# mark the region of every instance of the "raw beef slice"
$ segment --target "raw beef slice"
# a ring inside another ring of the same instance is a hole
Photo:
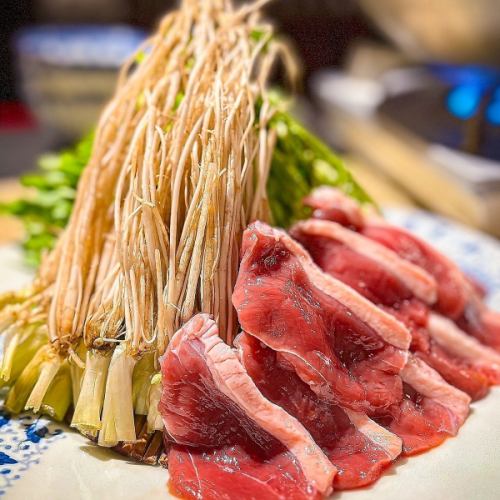
[[[327,272],[356,288],[361,293],[405,322],[414,336],[411,348],[427,359],[446,363],[444,372],[454,381],[464,383],[464,375],[476,375],[484,381],[482,389],[487,390],[489,382],[471,360],[471,356],[453,357],[459,353],[454,349],[451,355],[431,338],[426,328],[430,316],[424,300],[431,303],[435,300],[436,284],[431,276],[420,268],[400,258],[393,252],[361,235],[330,221],[312,219],[298,224],[290,231],[309,251],[314,260]],[[467,413],[469,398],[450,386],[419,359],[412,359],[401,374],[404,384],[405,399],[401,404],[390,407],[385,416],[378,414],[378,420],[403,438],[405,454],[413,454],[437,446],[449,435],[455,435]],[[453,394],[463,403],[456,414],[454,406],[450,408],[432,393],[425,392],[429,386],[439,386],[442,393]],[[412,365],[421,366],[421,375],[427,377],[427,385],[420,383],[420,379],[415,378],[416,370],[409,370]],[[465,385],[470,388],[472,383],[467,377]],[[472,337],[468,337],[469,343],[477,343]]]
[[[171,491],[185,498],[210,500],[215,499],[307,499],[318,498],[330,492],[336,470],[300,423],[281,408],[267,400],[259,391],[244,369],[233,350],[220,339],[216,324],[206,314],[199,314],[188,322],[172,339],[161,361],[163,390],[159,407],[169,441],[173,444],[168,458]]]
[[[429,449],[442,443],[447,437],[456,435],[459,429],[464,422],[469,412],[470,397],[466,394],[447,383],[438,373],[417,357],[411,356],[402,374],[405,385],[405,401],[398,407],[393,409],[393,413],[385,423],[388,429],[402,438],[403,442],[403,455],[413,455]]]
[[[326,272],[346,282],[373,302],[391,306],[414,297],[430,305],[435,304],[437,297],[437,285],[435,279],[419,266],[401,258],[397,254],[386,247],[332,221],[311,219],[297,223],[289,233],[306,248],[316,263]]]
[[[486,377],[491,384],[500,384],[500,354],[496,351],[480,343],[473,337],[460,330],[456,324],[449,319],[433,312],[429,317],[428,325],[428,329],[432,338],[440,345],[456,356],[465,359]]]
[[[292,365],[299,376],[319,396],[343,407],[370,414],[402,400],[402,385],[399,373],[406,363],[411,336],[403,324],[377,307],[348,286],[324,273],[315,265],[307,252],[284,232],[257,221],[244,232],[240,271],[233,295],[233,301],[242,329],[278,352]]]
[[[360,487],[373,483],[401,452],[401,439],[379,426],[365,415],[342,409],[328,401],[320,398],[298,377],[293,368],[277,353],[246,333],[242,333],[237,337],[236,342],[240,352],[241,361],[259,389],[265,397],[283,408],[303,424],[337,469],[334,484],[334,489],[346,489]]]
[[[436,300],[437,285],[433,277],[421,268],[402,258],[386,247],[332,221],[312,219],[296,224],[290,232],[309,252],[315,262],[327,273],[351,286],[364,296],[405,323],[412,334],[411,350],[418,353],[428,364],[432,366],[450,383],[477,399],[486,395],[492,382],[471,358],[471,356],[461,356],[451,343],[437,343],[428,331],[429,308]]]
[[[437,250],[407,230],[389,224],[371,210],[365,209],[336,189],[323,187],[316,190],[303,201],[313,208],[315,218],[331,220],[352,228],[391,249],[401,257],[421,267],[434,276],[438,285],[438,297],[436,308],[438,312],[456,321],[461,329],[474,336],[480,341],[500,352],[500,313],[488,309],[483,301],[484,292],[451,261]]]

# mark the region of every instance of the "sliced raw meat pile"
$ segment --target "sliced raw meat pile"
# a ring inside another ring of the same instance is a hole
[[[443,346],[438,343],[431,337],[430,344],[430,349],[426,351],[418,351],[416,355],[439,372],[442,377],[448,382],[466,393],[475,401],[480,399],[488,394],[490,386],[495,384],[488,375],[467,357],[459,356],[453,354],[453,350],[448,348],[448,345]]]
[[[427,329],[429,310],[428,305],[432,305],[436,299],[437,285],[433,277],[421,268],[408,261],[401,258],[396,253],[377,242],[331,221],[311,219],[299,223],[291,230],[291,234],[308,250],[313,259],[324,271],[351,286],[374,303],[384,308],[406,324],[412,334],[411,350],[416,353],[430,365],[440,372],[447,381],[477,399],[483,397],[488,391],[490,385],[497,381],[487,376],[483,368],[474,363],[470,356],[461,356],[448,337],[442,337],[445,341],[437,343]]]
[[[403,258],[420,266],[434,276],[438,284],[438,301],[435,309],[440,313],[456,321],[459,326],[485,344],[500,351],[500,315],[488,309],[482,301],[482,296],[455,264],[446,257],[406,230],[385,224],[369,223],[361,232],[370,239],[378,241],[395,252]]]
[[[194,316],[173,338],[161,362],[163,390],[159,408],[164,421],[167,438],[172,444],[168,459],[171,492],[184,498],[199,499],[307,499],[318,498],[329,493],[336,470],[302,425],[296,419],[264,397],[250,378],[233,350],[220,339],[216,325],[206,314]]]
[[[362,210],[356,202],[335,189],[324,187],[315,190],[304,202],[314,209],[314,217],[334,221],[351,228],[391,249],[401,257],[423,268],[435,278],[438,286],[438,299],[435,307],[438,312],[454,320],[462,329],[482,342],[500,352],[500,313],[489,310],[483,302],[484,290],[463,274],[454,263],[427,243],[406,230],[389,224],[377,215]]]
[[[401,375],[405,384],[405,399],[399,407],[392,407],[386,416],[377,420],[383,425],[403,439],[403,455],[413,455],[425,451],[442,443],[447,437],[456,435],[459,429],[465,420],[469,412],[470,397],[466,394],[447,383],[438,373],[417,357],[411,356]]]
[[[316,263],[326,272],[337,277],[357,290],[373,302],[391,306],[415,298],[431,305],[435,303],[437,298],[437,285],[435,280],[428,272],[406,260],[384,246],[334,222],[323,220],[310,219],[296,224],[289,233],[306,248]]]
[[[468,304],[463,314],[456,322],[463,330],[477,338],[481,342],[500,352],[500,313],[489,309],[475,298]]]
[[[297,224],[290,233],[309,250],[312,257],[324,270],[355,288],[376,303],[383,306],[406,322],[412,331],[417,331],[417,343],[426,355],[432,352],[433,342],[425,328],[428,317],[428,309],[420,298],[432,303],[435,298],[436,285],[433,278],[420,268],[400,258],[393,252],[361,235],[330,221],[312,220]],[[441,377],[419,360],[414,360],[423,366],[422,371],[428,378],[430,387],[438,380],[440,389],[454,395],[465,405],[454,415],[455,408],[444,405],[433,395],[419,390],[422,386],[417,379],[414,387],[415,370],[404,369],[402,375],[405,398],[400,404],[392,404],[385,412],[379,412],[376,418],[403,439],[405,454],[414,454],[438,445],[447,437],[455,434],[467,414],[469,398],[446,383]],[[458,379],[462,364],[453,365],[453,376]],[[485,378],[486,390],[488,385]]]
[[[280,354],[267,347],[257,339],[243,332],[236,338],[236,343],[239,348],[241,361],[259,389],[266,398],[280,406],[300,421],[338,470],[334,480],[334,489],[348,489],[368,485],[378,479],[382,472],[401,452],[401,440],[371,420],[364,414],[344,410],[328,401],[320,398],[298,377],[293,368]]]
[[[428,328],[431,336],[436,343],[442,346],[456,356],[466,360],[486,377],[493,384],[500,384],[500,354],[496,351],[480,343],[473,337],[460,330],[456,324],[447,318],[435,313],[431,313],[429,317]]]
[[[258,339],[278,353],[293,366],[297,374],[318,396],[342,407],[373,414],[401,401],[403,396],[400,372],[406,363],[411,336],[403,324],[343,283],[322,272],[304,249],[284,232],[256,221],[243,234],[242,259],[239,275],[233,295],[233,301],[242,329]]]

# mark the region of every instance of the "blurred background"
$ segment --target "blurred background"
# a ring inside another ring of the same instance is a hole
[[[450,216],[467,224],[500,236],[500,60],[500,0],[274,0],[265,11],[294,46],[303,63],[303,79],[295,111],[324,139],[342,153],[349,167],[381,206],[421,207]],[[16,177],[35,168],[40,153],[58,150],[75,142],[92,128],[104,103],[112,94],[118,67],[154,27],[160,15],[177,3],[167,0],[2,0],[0,7],[0,200],[5,201],[20,196]],[[0,242],[18,238],[21,230],[12,220],[0,219]]]

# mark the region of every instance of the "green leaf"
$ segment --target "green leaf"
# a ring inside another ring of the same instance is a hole
[[[56,154],[46,154],[41,156],[38,161],[38,170],[34,173],[23,176],[21,180],[22,184],[35,190],[35,195],[27,199],[23,199],[0,205],[0,212],[18,217],[25,223],[26,236],[23,246],[25,250],[26,260],[31,264],[38,265],[42,252],[53,247],[55,240],[63,227],[67,224],[72,210],[76,194],[76,188],[80,177],[90,158],[93,141],[93,134],[89,134],[73,147]]]
[[[299,220],[306,218],[310,215],[310,210],[303,206],[302,199],[313,189],[321,185],[329,185],[340,189],[350,196],[363,203],[372,201],[365,192],[356,182],[338,157],[332,152],[330,148],[295,119],[284,111],[278,111],[273,118],[271,124],[277,131],[278,138],[273,158],[267,189],[274,223],[286,228]],[[280,98],[277,93],[275,97],[278,107]]]

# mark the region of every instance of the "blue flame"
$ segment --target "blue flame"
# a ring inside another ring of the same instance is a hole
[[[489,122],[496,126],[500,126],[500,98],[496,100],[491,103],[488,108],[486,112],[487,118]],[[500,94],[499,92],[499,97],[500,97]]]
[[[487,97],[489,101],[485,114],[488,121],[495,126],[500,126],[500,69],[491,67],[476,65],[464,65],[438,64],[427,65],[432,74],[451,88],[446,99],[447,108],[455,117],[465,120],[469,119],[478,113],[482,100]]]
[[[448,95],[447,101],[448,107],[452,114],[462,119],[468,119],[475,115],[480,105],[483,92],[480,86],[473,84],[463,84],[452,89]]]

